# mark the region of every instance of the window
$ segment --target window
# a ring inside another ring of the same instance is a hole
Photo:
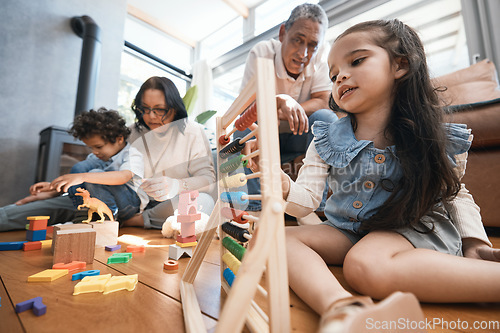
[[[181,74],[164,65],[145,56],[129,47],[125,47],[122,53],[120,85],[118,97],[118,111],[125,119],[128,125],[132,124],[135,120],[135,115],[130,107],[141,85],[151,76],[164,76],[172,80],[178,89],[181,96],[184,96],[190,81],[189,77]],[[146,26],[140,22],[132,18],[127,18],[125,26],[125,40],[155,56],[165,60],[184,71],[191,67],[190,63],[192,48],[158,31],[151,27]]]

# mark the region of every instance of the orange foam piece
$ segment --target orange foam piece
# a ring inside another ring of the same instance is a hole
[[[23,250],[26,251],[37,250],[42,248],[42,242],[38,241],[34,241],[36,242],[29,242],[23,243]]]
[[[128,245],[126,249],[126,252],[145,252],[145,246],[143,245]]]
[[[80,269],[85,269],[86,267],[86,262],[80,261],[73,261],[70,263],[65,263],[67,264],[61,263],[57,263],[53,265],[52,269],[67,269],[68,271],[72,271]]]

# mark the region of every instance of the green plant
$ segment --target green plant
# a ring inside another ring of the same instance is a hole
[[[186,92],[186,93],[183,98],[182,98],[188,115],[190,115],[193,109],[197,99],[198,95],[198,88],[196,85],[192,85]]]
[[[195,104],[198,97],[198,88],[196,85],[192,85],[186,92],[186,93],[183,98],[182,98],[188,115],[190,115],[193,109]],[[195,121],[201,124],[205,124],[209,119],[217,113],[217,111],[213,110],[208,110],[203,112],[196,116]]]
[[[200,113],[197,117],[196,115],[195,121],[201,124],[205,124],[211,117],[217,113],[217,111],[213,110],[207,110],[207,111]]]

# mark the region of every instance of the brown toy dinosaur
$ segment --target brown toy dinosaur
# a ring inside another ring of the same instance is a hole
[[[83,204],[78,206],[77,209],[79,210],[83,207],[89,207],[88,214],[88,219],[81,222],[83,223],[87,223],[91,222],[93,212],[95,212],[99,215],[101,219],[95,222],[104,222],[104,213],[109,217],[111,221],[114,221],[113,215],[111,211],[105,203],[100,200],[96,198],[91,198],[90,193],[86,190],[81,188],[77,188],[76,191],[80,193],[75,193],[75,195],[83,197]]]

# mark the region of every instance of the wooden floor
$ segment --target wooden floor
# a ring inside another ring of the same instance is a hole
[[[146,253],[135,253],[129,263],[106,265],[107,259],[112,253],[100,248],[96,249],[95,261],[85,269],[100,269],[102,274],[122,275],[139,274],[139,283],[133,292],[121,291],[106,295],[95,293],[73,296],[72,292],[77,281],[71,281],[71,274],[49,283],[27,283],[27,277],[46,269],[51,268],[52,258],[50,247],[28,252],[18,251],[0,251],[0,332],[137,332],[184,332],[184,327],[179,289],[179,283],[189,258],[179,259],[179,270],[170,272],[163,270],[163,262],[168,259],[168,246],[172,243],[172,239],[164,239],[159,230],[146,230],[138,228],[124,228],[120,230],[122,249],[129,244],[146,244]],[[449,330],[441,325],[432,326],[430,332],[500,332],[500,304],[423,304],[423,309],[428,321],[432,322],[443,321],[448,322]],[[215,238],[200,269],[194,284],[207,329],[213,332],[219,313],[220,300],[219,243]],[[306,305],[291,292],[291,308],[292,328],[293,332],[316,332],[318,316]],[[47,306],[47,314],[37,317],[30,311],[16,314],[14,310],[17,303],[39,296]],[[0,233],[0,242],[24,240],[26,235],[24,231]],[[480,330],[471,328],[475,322],[487,325],[489,320],[493,325],[496,320],[496,328]],[[332,271],[348,289],[339,267],[331,267]],[[496,247],[500,247],[500,237],[492,239]]]

